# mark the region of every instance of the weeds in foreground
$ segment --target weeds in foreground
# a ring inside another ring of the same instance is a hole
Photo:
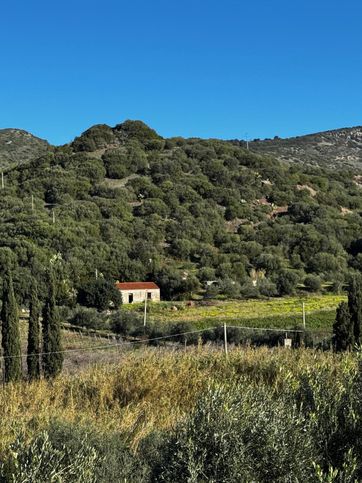
[[[304,377],[311,378],[322,371],[326,373],[331,384],[337,389],[343,382],[345,375],[354,370],[356,364],[354,356],[350,354],[339,355],[331,353],[302,349],[290,351],[282,349],[244,348],[231,350],[227,361],[222,351],[204,346],[200,348],[188,348],[186,352],[179,350],[172,351],[159,348],[145,348],[124,354],[116,365],[95,366],[74,376],[63,375],[52,381],[41,380],[36,382],[5,385],[0,392],[0,406],[2,410],[2,424],[0,428],[0,439],[2,446],[7,443],[17,429],[36,430],[45,426],[53,416],[68,421],[90,422],[93,426],[106,430],[110,428],[127,433],[130,441],[136,446],[140,439],[153,430],[168,428],[190,411],[207,385],[214,382],[223,382],[231,385],[237,382],[252,386],[265,384],[273,391],[285,391],[287,387],[300,385]]]
[[[234,482],[239,481],[325,481],[338,482],[359,481],[362,469],[358,455],[362,452],[361,375],[357,354],[336,354],[303,349],[298,350],[255,348],[231,349],[227,359],[222,351],[203,346],[182,351],[151,348],[126,353],[118,364],[91,368],[74,376],[62,376],[52,381],[10,384],[0,390],[2,414],[0,459],[4,476],[1,481],[19,481],[16,475],[36,474],[38,483],[45,482],[50,468],[46,461],[53,458],[60,473],[64,472],[63,482],[72,481],[73,462],[78,461],[89,481],[190,481]],[[35,468],[32,461],[40,463]]]

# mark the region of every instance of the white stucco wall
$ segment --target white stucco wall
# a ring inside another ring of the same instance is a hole
[[[122,300],[123,304],[128,304],[129,302],[129,295],[133,293],[133,303],[141,302],[145,302],[144,301],[147,296],[147,292],[151,294],[151,298],[148,298],[148,301],[160,301],[160,289],[149,289],[145,290],[143,289],[141,290],[120,290],[122,296]]]

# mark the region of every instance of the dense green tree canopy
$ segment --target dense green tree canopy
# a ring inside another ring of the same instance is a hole
[[[18,268],[14,272],[14,285],[20,303],[27,298],[27,286],[31,271],[42,269],[55,254],[62,254],[62,279],[69,292],[78,292],[85,288],[97,268],[107,281],[154,280],[164,287],[163,297],[183,296],[207,281],[207,276],[223,281],[219,286],[230,293],[231,280],[242,286],[251,283],[253,270],[262,273],[267,282],[261,283],[262,277],[254,285],[257,293],[283,294],[291,293],[310,275],[318,277],[321,283],[346,280],[351,273],[362,269],[361,227],[362,193],[354,181],[354,173],[279,162],[271,158],[255,154],[234,143],[225,141],[175,138],[164,140],[142,122],[127,121],[113,128],[103,125],[94,126],[69,145],[57,148],[38,159],[8,170],[5,174],[5,189],[0,191],[0,246],[8,247],[15,256]],[[40,279],[39,294],[43,292]]]

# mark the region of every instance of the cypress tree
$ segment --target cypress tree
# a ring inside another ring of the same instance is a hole
[[[39,325],[40,313],[40,303],[39,303],[37,286],[35,281],[33,281],[30,297],[30,302],[29,306],[30,312],[29,316],[28,339],[28,348],[27,352],[28,354],[27,359],[28,375],[29,379],[36,379],[40,377],[40,329]]]
[[[56,303],[55,284],[54,275],[51,270],[49,273],[49,290],[43,311],[43,351],[42,362],[44,375],[48,378],[54,377],[60,373],[62,369],[63,359],[63,355],[60,351],[62,350],[61,337],[61,328],[60,319]]]
[[[349,350],[353,347],[354,341],[354,327],[349,310],[348,304],[345,302],[341,302],[338,307],[336,314],[336,319],[333,326],[334,341],[335,349],[338,351]]]
[[[361,342],[362,315],[362,285],[360,276],[354,276],[351,281],[348,291],[348,305],[352,323],[353,324],[354,340],[355,343],[360,344]]]
[[[7,267],[4,274],[3,283],[3,293],[1,314],[2,328],[2,343],[4,359],[4,378],[5,382],[8,382],[20,380],[22,376],[22,367],[21,352],[20,335],[18,310],[13,288],[12,275],[10,269]]]

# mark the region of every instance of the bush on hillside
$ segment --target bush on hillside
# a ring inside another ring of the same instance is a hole
[[[72,146],[75,151],[84,151],[91,152],[104,147],[113,142],[115,142],[116,138],[111,128],[104,124],[100,124],[92,127],[83,133],[73,141]]]
[[[304,280],[304,284],[306,288],[312,292],[317,292],[321,290],[322,286],[320,277],[319,277],[315,275],[308,275]]]

